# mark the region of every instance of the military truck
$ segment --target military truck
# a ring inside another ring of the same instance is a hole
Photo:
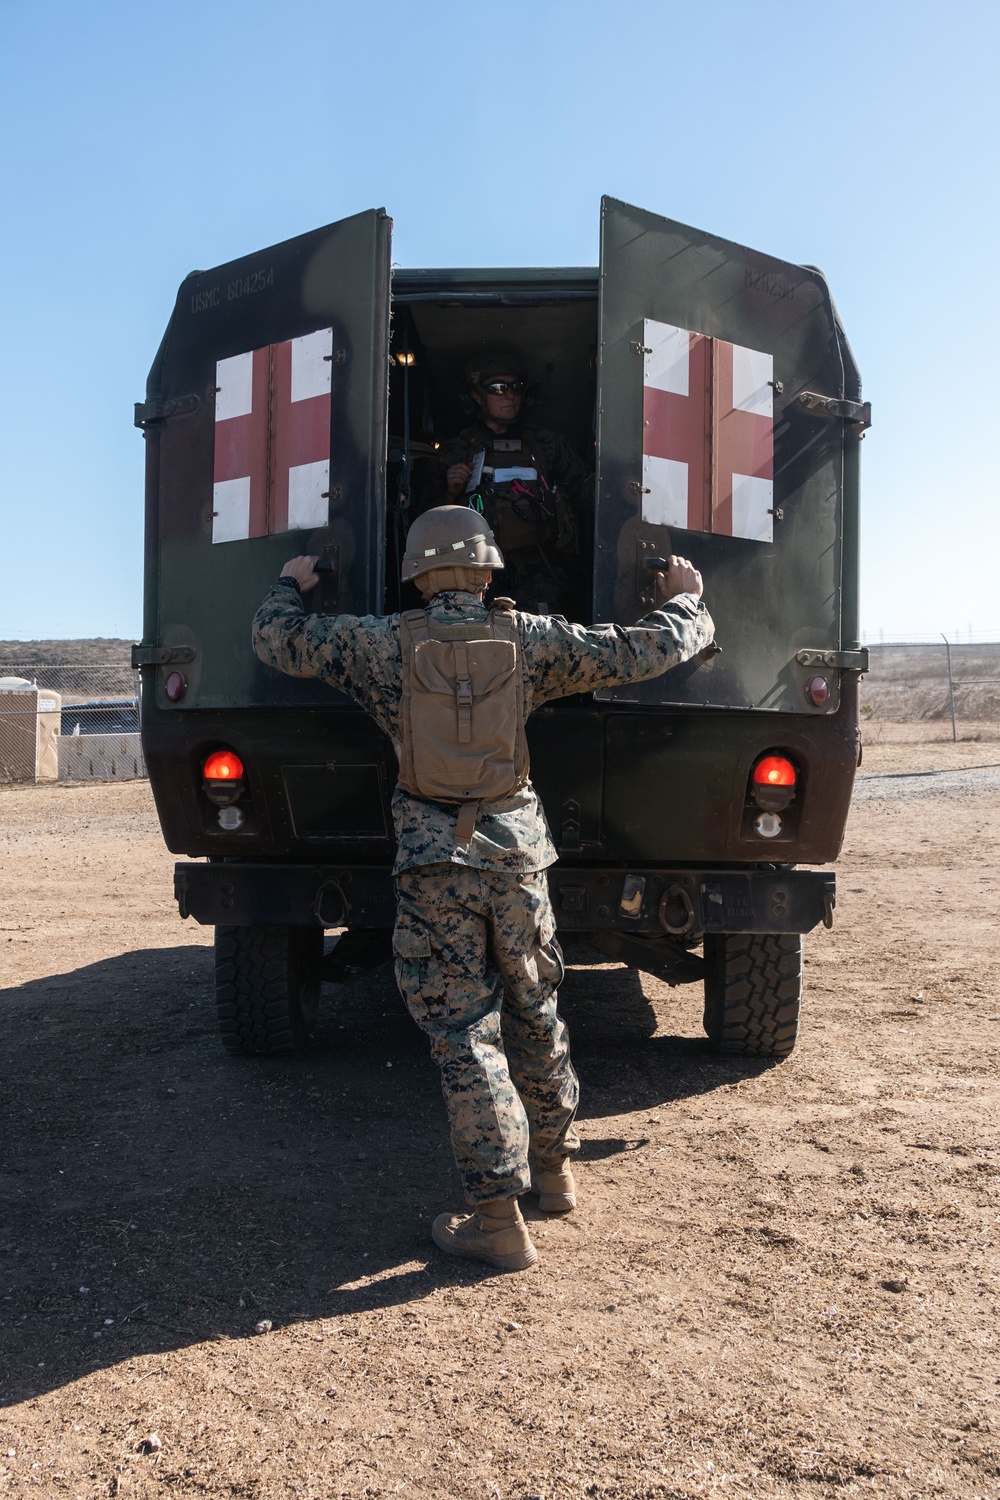
[[[498,345],[514,349],[531,377],[532,419],[562,431],[594,465],[592,532],[585,562],[592,621],[634,622],[652,607],[652,558],[681,551],[703,572],[718,647],[652,681],[543,706],[528,723],[533,775],[561,856],[549,876],[561,935],[668,982],[704,985],[704,1029],[721,1050],[784,1057],[796,1042],[802,987],[802,935],[833,916],[837,858],[860,754],[858,684],[868,661],[858,639],[858,447],[871,413],[823,273],[770,257],[612,199],[603,200],[599,267],[411,270],[393,266],[385,211],[368,211],[184,280],[135,419],[146,441],[145,638],[136,648],[144,754],[165,840],[175,854],[179,913],[215,928],[218,1018],[230,1052],[293,1053],[309,1043],[323,978],[343,980],[388,957],[394,910],[390,800],[397,770],[392,746],[351,700],[319,681],[291,679],[258,662],[249,643],[252,614],[289,555],[317,553],[323,581],[306,599],[309,610],[364,615],[418,604],[398,583],[403,540],[436,446],[461,425],[462,369],[471,352]]]

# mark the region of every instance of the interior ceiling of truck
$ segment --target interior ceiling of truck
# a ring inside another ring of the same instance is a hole
[[[465,365],[472,355],[499,346],[517,351],[523,360],[526,377],[535,398],[528,413],[529,420],[562,432],[584,458],[589,458],[592,446],[595,389],[597,298],[534,306],[461,306],[421,302],[395,311],[393,349],[405,332],[405,319],[410,316],[419,344],[414,353],[425,363],[437,437],[448,437],[470,420],[461,403]]]

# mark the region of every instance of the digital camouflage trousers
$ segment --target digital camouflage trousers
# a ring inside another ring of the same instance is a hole
[[[530,1162],[541,1169],[580,1149],[573,1123],[578,1103],[578,1081],[570,1060],[568,1031],[557,1010],[557,989],[564,972],[545,871],[514,874],[439,863],[402,871],[396,877],[398,905],[394,942],[396,980],[412,1017],[431,1040],[432,1055],[440,1068],[455,1157],[470,1205],[523,1192],[530,1184]]]

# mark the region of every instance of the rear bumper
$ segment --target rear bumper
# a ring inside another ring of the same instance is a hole
[[[548,872],[558,930],[565,934],[612,930],[628,933],[668,935],[684,942],[699,933],[805,933],[824,921],[830,926],[836,897],[835,874],[822,870],[742,868],[709,869],[648,867],[627,871],[557,865]],[[294,925],[388,929],[394,925],[395,899],[391,872],[387,867],[331,864],[228,863],[178,863],[175,867],[175,894],[181,915],[204,925]]]

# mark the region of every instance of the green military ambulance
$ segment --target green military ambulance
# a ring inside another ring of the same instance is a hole
[[[398,580],[404,534],[422,499],[437,446],[468,420],[462,374],[471,353],[499,346],[515,350],[529,380],[530,419],[563,433],[595,473],[585,504],[584,586],[592,621],[634,622],[652,606],[652,559],[680,551],[702,571],[718,647],[648,683],[565,700],[540,709],[528,723],[533,775],[561,856],[549,876],[561,934],[669,982],[704,984],[706,1033],[722,1050],[780,1058],[794,1047],[802,992],[802,935],[833,916],[836,880],[826,867],[840,850],[860,747],[857,685],[868,661],[858,639],[858,456],[869,415],[856,366],[823,276],[608,198],[603,202],[598,268],[405,270],[391,265],[391,220],[375,209],[184,280],[135,419],[146,439],[145,636],[137,648],[144,753],[166,843],[179,856],[174,883],[181,914],[215,927],[220,1032],[230,1051],[280,1053],[301,1049],[313,1029],[322,978],[343,979],[387,957],[394,910],[390,802],[397,769],[392,745],[355,704],[323,683],[289,678],[256,660],[249,622],[284,560],[300,552],[320,555],[323,582],[305,601],[313,611],[376,615],[420,603]],[[325,955],[325,929],[341,935]]]

